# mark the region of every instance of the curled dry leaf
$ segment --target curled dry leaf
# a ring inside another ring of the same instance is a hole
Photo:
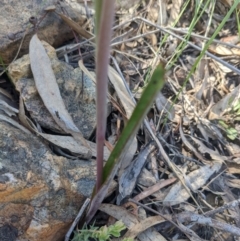
[[[110,81],[113,85],[116,92],[119,98],[122,105],[123,105],[124,109],[126,112],[127,117],[130,118],[131,115],[135,106],[135,105],[130,97],[122,80],[118,73],[110,66],[109,67],[109,71],[108,76]]]
[[[77,155],[78,157],[82,155],[87,155],[87,151],[86,147],[82,146],[79,146],[77,142],[70,136],[63,136],[46,134],[42,133],[37,133],[40,135],[45,139],[54,144],[60,147],[69,151],[74,155]],[[92,142],[88,141],[88,143],[90,146],[92,150],[92,156],[95,157],[96,157],[96,144]],[[104,160],[106,161],[108,158],[110,154],[110,153],[106,147],[104,147]]]
[[[144,187],[150,187],[155,184],[157,183],[155,182],[157,182],[155,177],[154,177],[153,173],[144,167],[141,172],[138,178],[138,184]]]
[[[198,146],[198,151],[204,155],[207,153],[210,155],[211,159],[216,161],[220,163],[224,163],[223,162],[228,160],[229,158],[226,156],[220,155],[218,151],[216,150],[217,151],[212,150],[206,146],[199,140],[196,138],[192,136],[191,137],[193,140]]]
[[[50,113],[57,124],[67,133],[71,134],[76,141],[77,141],[79,145],[84,145],[88,150],[87,155],[83,156],[83,158],[88,159],[92,156],[91,149],[89,145],[83,137],[81,133],[77,127],[74,123],[65,106],[60,93],[53,71],[51,67],[51,63],[47,54],[42,44],[38,38],[36,34],[32,38],[30,42],[30,49],[29,54],[31,67],[33,74],[37,90],[46,107]]]

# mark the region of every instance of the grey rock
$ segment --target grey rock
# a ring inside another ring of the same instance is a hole
[[[65,158],[53,155],[40,139],[32,134],[27,134],[5,122],[0,121],[0,150],[0,218],[0,237],[5,237],[4,229],[11,227],[10,240],[14,240],[18,234],[18,241],[26,241],[24,240],[38,241],[42,240],[49,241],[55,241],[62,240],[67,231],[69,226],[76,216],[85,199],[90,196],[95,183],[96,169],[96,163],[92,160],[87,161],[81,160],[69,160]]]
[[[20,57],[28,53],[30,39],[35,32],[34,27],[29,22],[29,17],[34,17],[40,20],[46,13],[44,9],[55,4],[57,12],[62,12],[62,6],[68,14],[68,16],[82,26],[86,20],[85,9],[79,4],[77,0],[72,1],[68,0],[59,1],[55,0],[26,0],[22,1],[8,0],[1,0],[0,9],[1,14],[0,17],[0,55],[5,64],[12,62],[17,53],[19,47],[22,39],[24,37],[20,51],[18,56]],[[39,26],[38,33],[39,38],[46,41],[55,47],[59,47],[68,40],[73,39],[73,34],[68,25],[64,23],[58,15],[54,13],[48,13],[46,17],[42,21]],[[61,6],[56,3],[60,2]]]

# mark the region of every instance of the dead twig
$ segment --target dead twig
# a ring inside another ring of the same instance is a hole
[[[135,201],[139,201],[149,196],[158,191],[164,187],[169,185],[176,181],[178,179],[176,178],[172,178],[162,181],[160,181],[154,185],[144,190],[144,191],[137,195],[133,198]]]
[[[204,214],[206,216],[212,216],[216,214],[216,213],[220,213],[227,209],[236,207],[236,206],[240,204],[240,199],[236,199],[238,200],[235,200],[231,202],[227,203],[220,207],[213,210],[209,211]]]
[[[163,215],[153,209],[149,208],[149,207],[138,202],[133,199],[129,199],[129,201],[137,204],[147,210],[159,215],[168,221],[169,221],[180,229],[180,227],[173,221],[176,220],[181,223],[188,222],[194,222],[198,224],[209,226],[232,234],[240,237],[240,228],[237,227],[229,224],[218,221],[209,217],[207,217],[191,212],[183,212],[174,216],[170,215]]]
[[[81,208],[75,219],[70,228],[65,236],[65,240],[63,241],[68,241],[70,237],[71,233],[72,235],[73,230],[77,224],[83,214],[83,213],[88,206],[88,205],[90,201],[90,200],[91,199],[87,198]]]

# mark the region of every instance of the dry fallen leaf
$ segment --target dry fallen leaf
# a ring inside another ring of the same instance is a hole
[[[166,112],[169,119],[169,120],[173,121],[175,114],[175,110],[173,105],[172,107],[172,103],[160,92],[159,92],[156,98],[156,102],[155,100],[156,106],[159,112],[164,111],[162,112]]]
[[[228,160],[228,157],[226,156],[220,155],[218,151],[217,150],[213,150],[209,148],[202,143],[202,141],[201,141],[196,138],[192,136],[191,137],[193,140],[198,146],[198,150],[201,154],[205,155],[207,153],[210,155],[211,159],[216,161],[220,163],[222,163],[227,160]]]
[[[68,150],[73,156],[80,158],[87,155],[88,149],[85,147],[80,145],[75,141],[73,137],[69,136],[52,135],[39,132],[37,128],[33,123],[25,114],[23,100],[20,95],[19,112],[19,118],[23,126],[24,126],[29,130],[39,135],[47,141],[62,149],[63,150]],[[91,147],[93,153],[92,154],[93,157],[96,157],[96,144],[92,142],[88,141],[88,143]],[[106,161],[108,158],[110,154],[109,150],[105,147],[104,148],[104,160]]]
[[[173,0],[172,3],[172,5],[169,19],[168,20],[168,24],[166,25],[171,26],[172,26],[175,21],[179,18],[180,11],[183,3],[185,2],[181,0]]]
[[[87,155],[87,150],[85,147],[81,146],[79,146],[75,140],[70,136],[63,136],[46,134],[42,133],[37,133],[40,135],[45,139],[52,143],[53,144],[67,150],[73,154],[78,156],[83,154]],[[91,147],[92,151],[92,156],[95,157],[96,157],[96,144],[92,142],[88,141],[88,143]],[[108,158],[110,154],[110,153],[106,147],[104,147],[104,160],[106,161]]]
[[[78,143],[80,145],[84,145],[88,150],[87,154],[82,157],[88,159],[92,157],[91,149],[89,145],[83,137],[81,133],[77,127],[74,123],[65,106],[61,96],[57,82],[52,69],[50,60],[44,48],[37,35],[35,34],[32,38],[30,42],[30,47],[29,54],[31,67],[33,74],[37,90],[46,107],[50,113],[57,124],[67,133],[71,134]]]
[[[141,222],[135,225],[131,228],[128,231],[124,236],[124,238],[134,238],[139,234],[151,227],[155,225],[167,221],[160,216],[154,216],[150,217],[140,221]],[[158,241],[163,240],[167,240],[163,237]]]
[[[0,114],[0,120],[2,120],[9,123],[15,127],[21,130],[27,134],[31,134],[31,132],[23,126],[21,125],[17,122],[9,117],[6,116],[2,114]]]
[[[218,171],[221,167],[221,163],[217,162],[215,162],[212,166],[206,165],[196,170],[185,176],[185,180],[188,185],[191,185],[191,191],[195,191],[204,185],[208,180],[212,174]],[[188,192],[185,188],[181,183],[180,181],[175,184],[172,187],[163,201],[163,205],[169,206],[179,204],[187,200],[190,196]]]
[[[11,117],[12,116],[14,116],[18,113],[18,109],[15,108],[8,104],[4,99],[4,97],[3,99],[0,93],[0,113],[1,111],[6,112],[4,113]]]
[[[145,164],[150,153],[154,151],[156,148],[154,144],[151,143],[145,147],[143,151],[141,151],[137,158],[133,161],[130,164],[122,174],[119,180],[119,194],[117,198],[117,203],[120,204],[122,200],[131,195],[133,191],[137,181],[138,177],[140,174],[142,169]]]
[[[125,86],[124,85],[123,81],[117,72],[110,66],[109,65],[108,76],[109,78],[114,87],[114,88],[123,107],[126,113],[127,118],[129,119],[131,116],[134,109],[135,105],[133,101],[129,95],[127,90]],[[121,165],[120,171],[119,172],[121,177],[121,174],[123,171],[129,164],[133,158],[136,152],[137,148],[137,141],[135,137],[134,139],[125,155]]]
[[[123,207],[110,204],[102,204],[99,209],[100,210],[104,212],[118,220],[122,220],[126,227],[131,229],[131,236],[133,233],[135,237],[137,231],[141,231],[142,226],[139,221],[137,217],[131,213],[130,213],[124,208]],[[151,229],[143,230],[142,228],[142,232],[137,234],[138,238],[138,240],[143,241],[149,240],[150,241],[166,241],[166,239],[158,232],[153,228],[150,230]],[[163,221],[161,217],[158,216],[151,219],[150,217],[149,221],[152,223],[160,223]],[[152,226],[148,224],[149,226],[148,228]],[[135,225],[139,225],[137,226],[135,228]],[[148,219],[147,221],[144,222],[148,222]]]
[[[209,120],[216,119],[220,119],[227,110],[233,106],[234,106],[234,102],[235,104],[240,98],[240,85],[239,85],[230,93],[226,95],[219,101],[214,105],[212,107],[210,111]]]
[[[117,72],[110,66],[109,67],[109,71],[108,76],[110,81],[113,85],[116,92],[122,105],[123,105],[124,109],[126,112],[127,117],[130,118],[131,115],[135,106],[127,91],[125,86],[124,85],[123,81]]]

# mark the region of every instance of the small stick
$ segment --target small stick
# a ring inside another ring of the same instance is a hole
[[[211,216],[217,213],[221,213],[222,212],[226,209],[233,208],[239,205],[240,203],[240,199],[236,199],[238,200],[235,200],[231,202],[227,203],[222,206],[215,209],[207,212],[203,214],[206,216]]]
[[[75,219],[70,228],[65,236],[65,240],[63,241],[69,241],[70,236],[73,230],[83,214],[83,213],[87,207],[90,201],[90,200],[91,199],[87,198],[81,208],[78,214]]]
[[[174,225],[181,230],[181,227],[180,227],[172,221],[175,220],[181,223],[186,222],[191,223],[189,222],[194,222],[199,224],[209,226],[225,232],[227,232],[237,236],[240,237],[240,228],[236,226],[232,225],[213,219],[212,218],[203,216],[196,213],[187,211],[185,212],[180,213],[173,216],[171,215],[164,215],[141,203],[136,201],[135,200],[130,198],[129,201],[134,203],[144,208],[145,209],[150,211],[160,216],[170,222]],[[238,202],[240,200],[234,200]]]

